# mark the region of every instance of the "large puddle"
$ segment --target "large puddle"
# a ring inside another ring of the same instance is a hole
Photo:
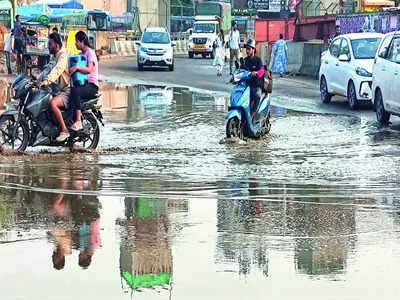
[[[227,99],[222,95],[175,87],[133,86],[104,83],[102,87],[105,122],[98,152],[70,154],[67,150],[29,149],[26,155],[0,155],[0,283],[2,299],[263,299],[396,299],[400,293],[396,275],[400,266],[400,228],[398,182],[400,132],[395,129],[378,129],[375,123],[354,117],[300,113],[274,107],[271,135],[263,140],[237,144],[222,144]]]

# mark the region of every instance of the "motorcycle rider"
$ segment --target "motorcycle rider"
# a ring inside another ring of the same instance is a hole
[[[52,62],[54,66],[48,74],[42,74],[40,78],[45,77],[38,85],[39,88],[46,84],[54,87],[55,84],[59,86],[60,91],[51,101],[50,106],[56,117],[61,128],[60,135],[56,139],[57,142],[64,142],[70,135],[63,118],[60,108],[68,108],[68,104],[70,95],[70,78],[68,64],[68,56],[66,51],[63,47],[62,41],[60,35],[54,32],[49,35],[49,42],[48,46],[50,52],[54,57]]]
[[[251,106],[250,104],[251,114],[252,118],[253,118],[258,108],[260,100],[262,96],[262,91],[264,71],[264,66],[261,58],[255,55],[256,54],[255,43],[254,39],[249,39],[245,45],[246,49],[247,57],[243,60],[241,68],[251,72],[251,77],[247,81],[247,83],[250,88],[250,98]]]

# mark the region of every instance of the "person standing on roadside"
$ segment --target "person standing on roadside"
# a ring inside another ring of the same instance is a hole
[[[14,38],[14,52],[16,55],[17,67],[18,73],[22,73],[23,70],[22,65],[22,57],[24,49],[23,50],[24,46],[23,38],[24,40],[21,24],[20,17],[18,14],[15,18],[15,22],[13,30]]]
[[[331,43],[333,39],[334,39],[338,36],[341,35],[341,29],[340,25],[336,25],[335,28],[335,33],[330,36],[329,40],[329,44]]]
[[[222,73],[224,65],[225,55],[224,38],[224,34],[222,30],[221,29],[216,40],[216,63],[217,75],[218,77],[222,76]]]
[[[11,73],[12,75],[11,62],[11,57],[12,45],[12,41],[13,31],[11,31],[8,35],[5,44],[4,49],[6,61],[6,64],[9,76]]]
[[[232,21],[232,28],[229,36],[230,58],[230,75],[234,74],[233,73],[232,68],[234,59],[239,65],[239,60],[240,40],[240,32],[239,32],[237,23],[234,21]]]
[[[283,34],[280,34],[280,39],[275,43],[274,50],[274,58],[273,73],[277,73],[278,74],[282,77],[285,72],[286,72],[286,68],[288,56],[288,48],[286,42],[283,38]]]

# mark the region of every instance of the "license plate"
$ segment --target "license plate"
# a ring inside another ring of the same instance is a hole
[[[204,49],[206,45],[204,44],[194,44],[194,48],[203,48]]]

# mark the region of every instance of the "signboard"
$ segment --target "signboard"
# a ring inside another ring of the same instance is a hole
[[[267,9],[271,12],[280,12],[281,10],[281,0],[269,0],[269,9]]]
[[[247,4],[249,9],[250,8],[251,8],[259,10],[268,10],[269,8],[269,0],[248,0]]]
[[[242,8],[236,8],[232,10],[232,12],[234,15],[249,16],[258,14],[256,9]]]
[[[260,10],[268,10],[269,8],[269,4],[270,0],[233,0],[233,7],[234,11],[237,10],[243,9]]]
[[[0,10],[0,15],[9,15],[10,13],[10,11],[8,10]]]

